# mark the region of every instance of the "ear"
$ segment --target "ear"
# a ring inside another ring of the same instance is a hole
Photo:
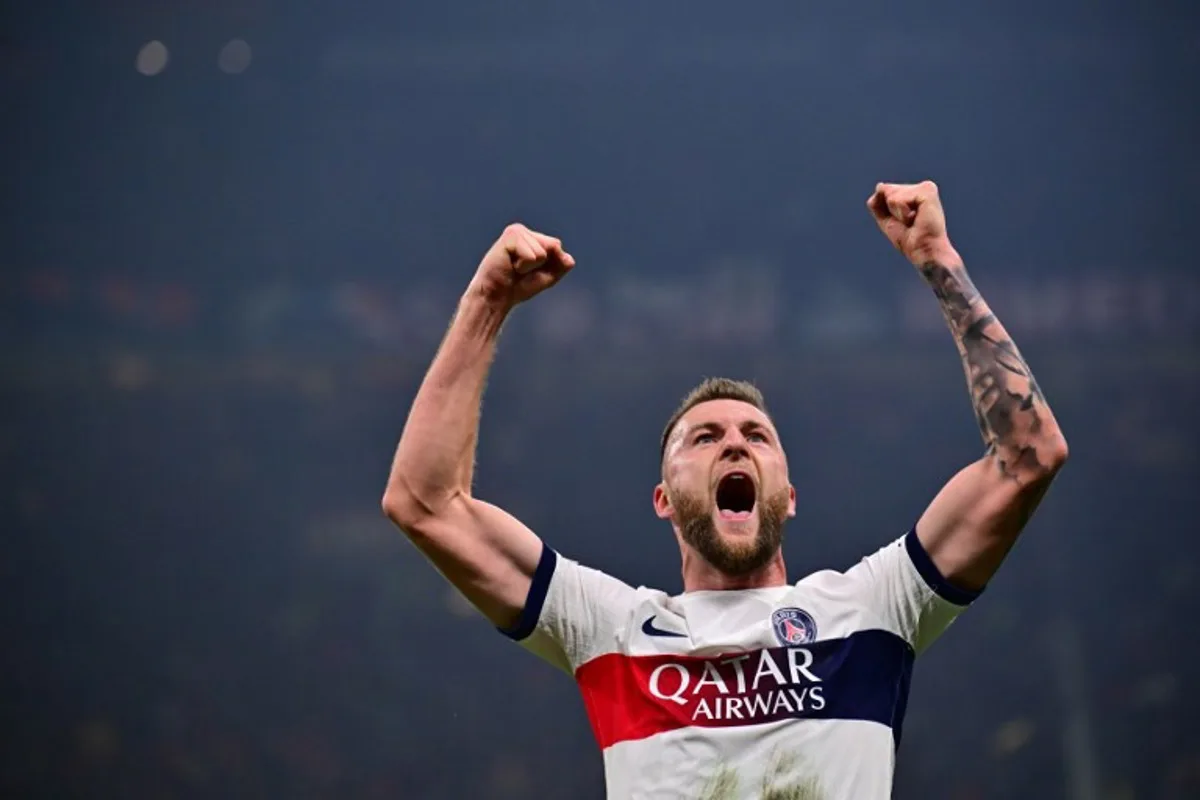
[[[789,496],[787,515],[790,519],[796,517],[796,492],[794,486],[789,484],[788,490]]]
[[[653,497],[653,501],[656,515],[661,519],[670,519],[673,515],[673,508],[664,482],[655,486]]]

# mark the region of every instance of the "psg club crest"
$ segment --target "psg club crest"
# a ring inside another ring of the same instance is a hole
[[[772,614],[771,621],[778,640],[785,645],[798,645],[811,643],[816,640],[817,630],[815,622],[811,616],[803,610],[795,607],[785,607],[777,610]]]

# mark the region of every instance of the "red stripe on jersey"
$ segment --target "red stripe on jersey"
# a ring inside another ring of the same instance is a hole
[[[806,712],[825,708],[822,680],[812,672],[813,654],[805,648],[781,648],[711,657],[605,655],[583,665],[576,674],[596,737],[602,749],[621,741],[641,739],[659,733],[691,726],[723,727],[759,724],[796,716],[809,716]]]
[[[914,655],[910,645],[888,631],[858,631],[845,639],[819,641],[807,646],[774,648],[705,657],[677,655],[630,656],[618,653],[604,654],[580,666],[575,673],[596,738],[601,748],[688,727],[710,728],[755,725],[787,719],[850,719],[874,721],[892,728],[898,740]]]
[[[604,749],[618,742],[645,738],[655,734],[688,726],[691,722],[692,711],[671,701],[663,702],[649,694],[650,677],[659,665],[689,659],[672,657],[634,657],[613,653],[598,657],[580,666],[576,672],[576,678],[581,690],[589,719],[599,746]],[[681,681],[677,673],[674,678]]]

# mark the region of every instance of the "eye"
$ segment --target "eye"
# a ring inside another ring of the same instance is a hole
[[[700,444],[709,443],[715,441],[715,436],[709,432],[701,432],[693,440],[694,444]]]
[[[747,440],[754,442],[764,443],[768,442],[768,437],[764,433],[757,431],[753,431],[746,436]]]

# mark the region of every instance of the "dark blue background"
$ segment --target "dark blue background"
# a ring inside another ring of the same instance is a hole
[[[0,42],[0,478],[3,523],[0,788],[21,797],[601,797],[601,762],[571,683],[519,651],[468,610],[377,511],[390,456],[418,382],[480,253],[515,218],[563,237],[580,264],[568,280],[510,321],[485,405],[477,490],[521,516],[560,551],[637,583],[679,588],[676,546],[650,510],[660,428],[678,398],[704,374],[754,378],[764,387],[786,440],[801,509],[785,544],[792,574],[849,563],[907,530],[942,482],[981,451],[958,361],[927,289],[877,233],[862,204],[877,181],[938,180],[954,238],[982,289],[1029,359],[1070,440],[1073,460],[989,591],[916,666],[897,778],[898,798],[1186,798],[1200,793],[1196,483],[1200,285],[1194,237],[1200,204],[1200,17],[1193,3],[817,4],[611,3],[136,2],[6,7]],[[222,74],[216,53],[235,36],[249,42],[254,58],[244,74]],[[170,49],[166,70],[150,78],[134,69],[138,49],[156,38]]]

